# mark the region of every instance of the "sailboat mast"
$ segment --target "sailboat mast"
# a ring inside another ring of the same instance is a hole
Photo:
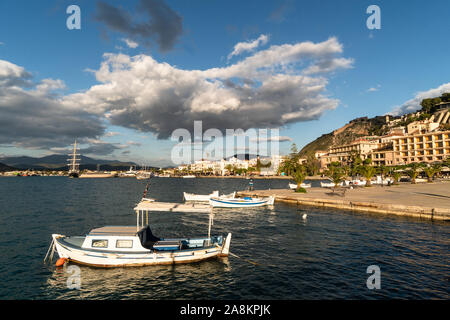
[[[76,149],[77,143],[75,139],[73,154],[72,165],[72,170],[76,170]]]

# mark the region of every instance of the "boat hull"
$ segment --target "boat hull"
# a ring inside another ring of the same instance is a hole
[[[268,197],[270,198],[254,200],[250,201],[246,201],[245,199],[230,199],[210,198],[209,202],[212,207],[227,208],[240,208],[257,207],[269,205],[273,205],[274,201],[274,197]]]
[[[60,258],[65,258],[75,263],[96,267],[128,267],[158,265],[166,265],[190,263],[197,262],[221,256],[228,256],[231,237],[229,233],[222,247],[217,245],[205,248],[168,251],[161,251],[149,250],[138,252],[110,252],[84,249],[64,243],[62,235],[54,234],[53,237],[55,244],[56,250]]]
[[[219,195],[219,191],[215,191],[211,194],[207,195],[202,195],[194,194],[183,192],[183,194],[185,201],[204,202],[208,202],[211,197],[218,197]]]

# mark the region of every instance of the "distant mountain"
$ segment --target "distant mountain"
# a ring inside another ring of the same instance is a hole
[[[0,158],[0,162],[8,166],[20,169],[52,170],[67,170],[68,168],[67,164],[69,156],[67,155],[62,155],[56,154],[38,158],[25,156]],[[91,170],[96,170],[98,165],[100,165],[100,170],[108,171],[113,170],[124,170],[129,169],[130,166],[136,166],[137,164],[133,162],[123,162],[116,160],[112,160],[96,159],[84,156],[79,156],[80,160],[80,170],[88,169]]]
[[[13,171],[17,169],[12,167],[11,167],[2,163],[0,163],[0,172],[9,171]]]

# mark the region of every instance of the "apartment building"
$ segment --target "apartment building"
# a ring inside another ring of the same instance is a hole
[[[450,130],[445,131],[439,130],[439,124],[431,121],[418,121],[408,124],[406,133],[404,127],[395,128],[387,135],[379,137],[366,137],[356,140],[349,144],[330,147],[326,154],[321,153],[318,157],[320,161],[322,169],[326,168],[331,162],[339,161],[345,165],[350,163],[352,153],[357,152],[363,160],[370,157],[375,166],[386,165],[384,166],[405,165],[415,162],[422,162],[429,163],[442,161],[450,157]]]

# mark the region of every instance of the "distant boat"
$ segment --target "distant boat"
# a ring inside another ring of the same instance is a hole
[[[148,179],[152,177],[152,173],[150,172],[145,171],[141,171],[136,174],[136,179],[141,180],[143,180]]]
[[[120,174],[121,177],[136,177],[136,176],[138,172],[135,170],[134,169],[132,165],[129,170],[125,172]]]
[[[208,202],[211,197],[219,197],[219,191],[215,191],[208,195],[202,195],[189,193],[183,192],[183,194],[185,201],[191,201],[204,202]]]
[[[116,174],[112,173],[106,173],[93,172],[89,173],[84,173],[80,175],[79,174],[79,178],[112,178],[117,176]]]
[[[309,188],[311,187],[311,183],[307,184],[308,183],[301,183],[300,187],[305,188]],[[289,188],[292,189],[297,189],[297,184],[293,184],[289,183]]]
[[[325,182],[321,181],[320,184],[322,188],[327,188],[334,187],[335,185],[335,183],[330,180],[330,181]]]
[[[78,178],[79,176],[79,162],[77,162],[82,160],[77,158],[77,156],[78,156],[76,152],[77,152],[77,143],[75,139],[73,153],[68,155],[72,157],[68,159],[69,163],[68,162],[69,169],[68,176],[71,178]]]
[[[182,176],[182,178],[196,178],[196,176],[194,175],[184,175],[186,176]]]
[[[260,206],[273,205],[274,201],[274,197],[272,196],[267,198],[254,198],[248,197],[231,199],[231,198],[216,197],[210,198],[209,202],[212,207],[231,208],[259,207]]]

